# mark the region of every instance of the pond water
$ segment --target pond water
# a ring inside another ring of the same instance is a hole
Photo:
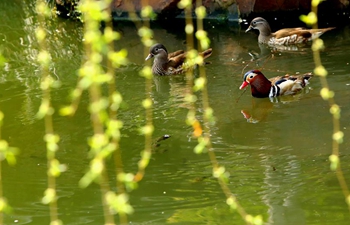
[[[207,23],[207,29],[213,51],[206,69],[209,97],[217,122],[213,125],[211,137],[218,162],[230,172],[229,186],[247,212],[254,215],[261,215],[268,225],[321,224],[349,225],[350,215],[335,173],[330,170],[328,157],[331,153],[332,143],[331,137],[333,126],[328,104],[319,97],[321,83],[317,77],[312,78],[306,92],[273,103],[268,99],[253,99],[249,91],[239,90],[243,74],[250,69],[260,69],[269,77],[290,73],[304,73],[313,71],[314,65],[310,46],[291,51],[270,49],[257,45],[257,33],[245,33],[237,24],[232,26]],[[212,178],[212,167],[207,154],[196,155],[193,150],[197,142],[192,136],[192,129],[184,123],[189,108],[183,100],[187,84],[183,75],[168,77],[155,77],[151,94],[154,102],[154,138],[168,133],[172,137],[163,142],[152,158],[138,189],[130,193],[130,201],[135,210],[134,214],[128,217],[129,224],[245,224],[239,215],[228,208],[225,198],[216,179]],[[41,100],[40,73],[36,58],[38,47],[35,39],[36,17],[34,11],[36,1],[0,1],[1,30],[0,34],[1,50],[7,61],[0,78],[0,106],[5,115],[2,136],[10,145],[20,148],[17,165],[13,166],[2,163],[2,175],[3,193],[13,209],[12,213],[5,216],[5,224],[49,224],[49,209],[40,202],[47,185],[46,166],[46,152],[43,140],[44,122],[35,118]],[[94,184],[85,189],[80,189],[78,183],[89,165],[87,138],[92,134],[88,109],[89,98],[84,94],[77,114],[71,118],[54,115],[54,129],[61,136],[60,149],[56,157],[69,168],[57,180],[59,218],[66,224],[104,224],[99,185]],[[116,72],[118,89],[122,94],[126,105],[119,113],[119,117],[124,123],[121,145],[124,168],[126,172],[135,172],[144,141],[138,130],[144,123],[144,110],[141,103],[145,96],[144,79],[137,74],[144,64],[143,48],[134,25],[117,23],[115,28],[123,34],[123,39],[115,44],[117,48],[123,47],[128,50],[130,65]],[[345,135],[344,142],[340,147],[343,172],[349,185],[350,171],[350,103],[350,36],[349,27],[343,27],[331,31],[322,36],[326,46],[321,54],[323,63],[329,73],[328,82],[342,111],[341,128]],[[51,72],[62,84],[60,88],[53,91],[52,100],[56,110],[69,103],[69,93],[77,83],[77,70],[81,64],[84,52],[82,43],[83,27],[77,22],[58,19],[51,19],[48,28],[49,47],[53,60]],[[157,41],[162,43],[171,51],[185,48],[185,34],[177,27],[165,27],[155,23],[152,27]],[[112,161],[108,166],[112,184],[114,170]],[[259,59],[253,60],[249,53],[256,55]],[[252,117],[246,119],[241,112]],[[198,106],[202,103],[199,97]]]

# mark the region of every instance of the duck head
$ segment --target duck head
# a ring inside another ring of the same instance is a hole
[[[251,90],[252,96],[260,98],[267,97],[269,96],[270,90],[272,86],[271,82],[258,70],[251,70],[247,72],[246,72],[243,79],[243,83],[241,84],[240,89],[242,89],[249,85],[251,86]]]
[[[271,29],[268,23],[265,19],[261,17],[257,17],[252,20],[249,27],[248,28],[245,32],[247,32],[253,29],[255,29],[259,30],[260,33],[265,33],[266,35],[270,35],[271,31]]]
[[[168,52],[164,45],[163,45],[159,43],[158,43],[154,45],[150,48],[150,49],[149,53],[145,60],[147,61],[148,60],[151,58],[159,56],[167,58],[168,54]]]

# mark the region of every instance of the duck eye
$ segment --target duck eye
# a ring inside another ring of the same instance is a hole
[[[253,21],[253,25],[256,25],[256,21]]]
[[[255,76],[252,75],[250,75],[249,78],[251,79]]]

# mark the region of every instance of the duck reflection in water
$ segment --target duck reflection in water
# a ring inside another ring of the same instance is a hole
[[[309,89],[308,88],[305,92],[294,95],[282,96],[271,98],[252,98],[251,102],[251,107],[249,108],[242,108],[241,112],[243,116],[247,121],[249,123],[258,123],[267,120],[268,115],[270,114],[274,107],[278,108],[280,104],[286,104],[288,103],[300,101],[303,95],[309,91]]]
[[[250,109],[242,109],[241,112],[243,116],[247,121],[249,123],[258,123],[265,120],[268,114],[269,114],[273,107],[273,103],[268,99],[252,99],[252,104]]]

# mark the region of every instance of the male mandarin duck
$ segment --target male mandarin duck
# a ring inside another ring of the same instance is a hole
[[[259,30],[259,34],[258,39],[259,43],[271,45],[291,45],[303,43],[310,41],[317,38],[327,31],[334,29],[334,27],[320,29],[316,29],[294,28],[287,28],[279,30],[273,33],[271,31],[270,25],[265,19],[261,17],[257,17],[252,20],[249,27],[245,32],[255,29]]]
[[[152,66],[152,70],[153,74],[160,75],[170,75],[179,74],[185,72],[184,69],[185,70],[183,66],[186,59],[186,54],[183,50],[179,50],[175,52],[171,53],[168,54],[168,52],[164,45],[157,43],[150,48],[149,54],[146,58],[145,60],[149,60],[150,58],[154,57],[154,61]],[[209,57],[212,53],[212,49],[210,48],[206,50],[200,53],[200,54],[204,59]]]
[[[312,75],[311,73],[307,73],[302,75],[287,75],[275,77],[268,79],[258,70],[253,70],[246,72],[244,76],[242,85],[239,87],[242,89],[249,85],[251,86],[251,93],[253,97],[261,98],[268,97],[274,97],[284,95],[291,95],[295,94],[300,91],[309,83],[309,79],[311,79]]]

